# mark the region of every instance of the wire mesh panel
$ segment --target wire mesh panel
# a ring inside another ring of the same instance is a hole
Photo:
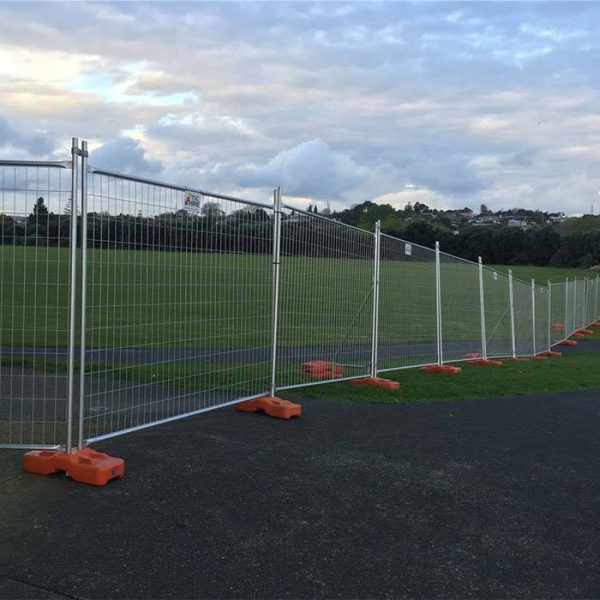
[[[509,280],[507,276],[484,267],[482,271],[483,277],[486,335],[487,358],[509,357],[512,353],[511,328],[510,301]]]
[[[599,281],[597,276],[588,280],[588,292],[586,310],[586,318],[587,324],[593,324],[598,318],[598,306],[599,296],[598,298],[599,290],[598,285]]]
[[[576,331],[584,327],[585,317],[586,287],[585,280],[580,279],[574,281],[574,292],[573,321],[574,319],[573,327],[573,331]]]
[[[549,307],[549,294],[547,286],[541,286],[535,285],[535,349],[535,354],[549,350],[550,345],[550,338]]]
[[[430,249],[382,234],[380,248],[379,327],[379,371],[433,364],[437,363],[435,259],[435,252]]]
[[[372,331],[374,253],[374,234],[344,224],[291,208],[286,206],[282,216],[281,237],[281,273],[279,301],[279,324],[276,380],[278,389],[303,385],[314,382],[367,375],[370,370]]]
[[[84,436],[89,440],[187,415],[266,393],[269,388],[273,209],[233,199],[92,171],[88,179],[87,336]]]
[[[515,351],[517,356],[531,356],[534,352],[533,313],[531,284],[513,278],[514,309],[515,321]]]
[[[440,254],[441,306],[442,328],[443,361],[447,362],[464,360],[482,353],[480,293],[479,282],[479,269],[477,264],[444,253]]]
[[[565,283],[551,283],[551,321],[550,325],[552,345],[556,344],[567,338],[567,334],[565,316],[565,298],[567,287]]]
[[[71,183],[71,169],[59,164],[4,165],[0,165],[0,444],[19,445],[35,447],[65,444],[67,405],[67,354],[69,323],[69,258]]]

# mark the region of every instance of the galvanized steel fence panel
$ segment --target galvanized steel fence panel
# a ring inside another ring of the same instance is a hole
[[[372,233],[290,207],[284,207],[281,225],[281,267],[280,272],[276,388],[282,389],[320,382],[368,375],[371,367],[372,353],[375,237]]]
[[[83,439],[91,440],[196,413],[243,399],[268,393],[272,307],[273,208],[260,205],[92,170],[88,179],[87,302],[87,335],[85,407]]]
[[[393,369],[428,365],[437,363],[436,304],[436,270],[435,251],[406,241],[382,234],[380,252],[379,303],[379,372]]]
[[[35,447],[58,446],[66,443],[68,380],[67,366],[69,333],[69,321],[71,198],[72,172],[69,163],[10,163],[6,161],[0,165],[0,445]]]
[[[441,252],[440,257],[441,315],[441,327],[443,358],[444,362],[461,361],[483,353],[481,330],[479,271],[478,265],[473,263]]]
[[[488,358],[492,359],[512,356],[512,351],[509,282],[508,276],[484,267],[482,271],[484,296],[486,340],[486,353]]]

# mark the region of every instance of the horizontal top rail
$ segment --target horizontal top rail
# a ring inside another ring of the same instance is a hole
[[[182,186],[165,182],[107,170],[95,168],[90,166],[88,172],[94,174],[109,176],[133,182],[163,187],[178,191],[195,193],[227,201],[232,201],[262,208],[271,209],[274,207],[270,204],[254,201],[194,188],[186,186]]]
[[[71,161],[41,161],[19,160],[4,160],[0,159],[0,166],[39,167],[41,167],[71,169],[72,165]]]

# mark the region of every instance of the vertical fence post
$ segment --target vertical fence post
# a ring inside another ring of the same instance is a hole
[[[79,146],[77,138],[73,138],[71,152],[72,165],[71,174],[71,205],[69,251],[70,270],[69,285],[69,325],[68,348],[67,387],[67,429],[66,452],[71,453],[73,445],[73,414],[75,351],[76,319],[76,285],[77,267],[76,263],[77,235],[78,173],[78,162]]]
[[[550,280],[547,280],[548,298],[548,351],[551,351],[552,347],[552,284]]]
[[[482,258],[480,255],[478,258],[479,286],[480,304],[480,316],[481,340],[482,356],[483,360],[487,360],[487,345],[486,328],[485,309],[484,292],[483,269]]]
[[[571,333],[574,333],[578,329],[577,320],[577,279],[576,277],[572,284],[573,290],[573,329]]]
[[[585,330],[587,323],[587,313],[588,291],[588,277],[585,277],[584,282],[584,292],[582,318],[582,324],[581,328]]]
[[[596,289],[594,293],[596,297],[594,301],[594,321],[595,323],[600,315],[598,315],[598,285],[600,282],[598,279],[600,276],[596,275]]]
[[[532,323],[533,345],[533,353],[534,357],[537,353],[536,342],[536,327],[535,292],[535,279],[531,278],[531,296],[532,318]]]
[[[278,321],[279,303],[280,256],[281,250],[281,191],[279,186],[274,192],[273,244],[272,293],[272,322],[271,341],[272,345],[271,350],[271,369],[270,396],[274,397],[276,393],[276,372],[277,350]]]
[[[564,321],[565,319],[564,328],[564,339],[568,338],[571,332],[570,332],[568,327],[569,315],[569,282],[568,277],[565,280],[565,310]]]
[[[373,287],[372,302],[373,302],[372,319],[372,336],[371,359],[371,377],[376,378],[378,367],[378,328],[379,306],[380,263],[381,224],[378,220],[375,224],[374,241]]]
[[[87,284],[87,180],[88,174],[87,164],[88,156],[87,141],[82,141],[81,154],[81,212],[82,216],[81,223],[81,294],[80,307],[81,315],[80,364],[78,432],[78,447],[80,450],[83,446],[84,420],[85,396],[85,367],[86,339]]]
[[[443,365],[442,332],[441,296],[440,257],[440,251],[439,242],[435,241],[435,257],[436,279],[436,316],[437,338],[437,347],[438,365]]]
[[[514,300],[513,279],[512,270],[509,269],[508,273],[509,283],[509,301],[510,313],[511,335],[512,358],[516,358],[516,350],[515,327]]]

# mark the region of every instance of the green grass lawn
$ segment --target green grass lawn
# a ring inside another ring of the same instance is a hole
[[[518,363],[506,363],[498,367],[486,367],[466,364],[462,364],[462,373],[455,375],[428,374],[416,369],[407,369],[383,373],[383,377],[401,383],[401,390],[393,392],[367,386],[360,386],[345,382],[313,386],[302,389],[287,390],[281,395],[290,400],[299,400],[303,398],[326,399],[370,403],[402,403],[428,401],[440,401],[529,394],[600,387],[600,353],[585,352],[585,342],[579,352],[555,358]],[[600,341],[600,329],[594,329],[594,335],[579,339]]]
[[[271,256],[223,253],[152,252],[90,249],[88,267],[87,347],[206,348],[247,348],[270,346],[271,301]],[[281,269],[279,339],[281,346],[324,345],[356,346],[370,343],[372,296],[371,291],[372,261],[362,258],[283,257]],[[68,248],[0,246],[0,346],[66,347],[68,334]],[[380,341],[385,345],[406,341],[430,341],[435,338],[435,264],[402,255],[382,259],[380,270]],[[480,334],[478,268],[466,262],[449,260],[441,265],[443,332],[444,340],[476,340]],[[508,337],[508,287],[505,278],[485,271],[487,334],[503,340]],[[562,281],[566,275],[584,277],[591,272],[537,267],[514,267],[515,277]],[[523,305],[516,328],[530,331],[528,286],[516,282],[515,300]],[[508,267],[494,267],[500,273]]]
[[[575,279],[595,278],[600,276],[600,272],[586,269],[550,267],[524,266],[490,265],[489,268],[498,270],[499,272],[508,273],[509,268],[513,271],[513,276],[528,282],[534,277],[538,285],[545,285],[549,279],[552,283],[563,283],[567,277],[571,282]]]

